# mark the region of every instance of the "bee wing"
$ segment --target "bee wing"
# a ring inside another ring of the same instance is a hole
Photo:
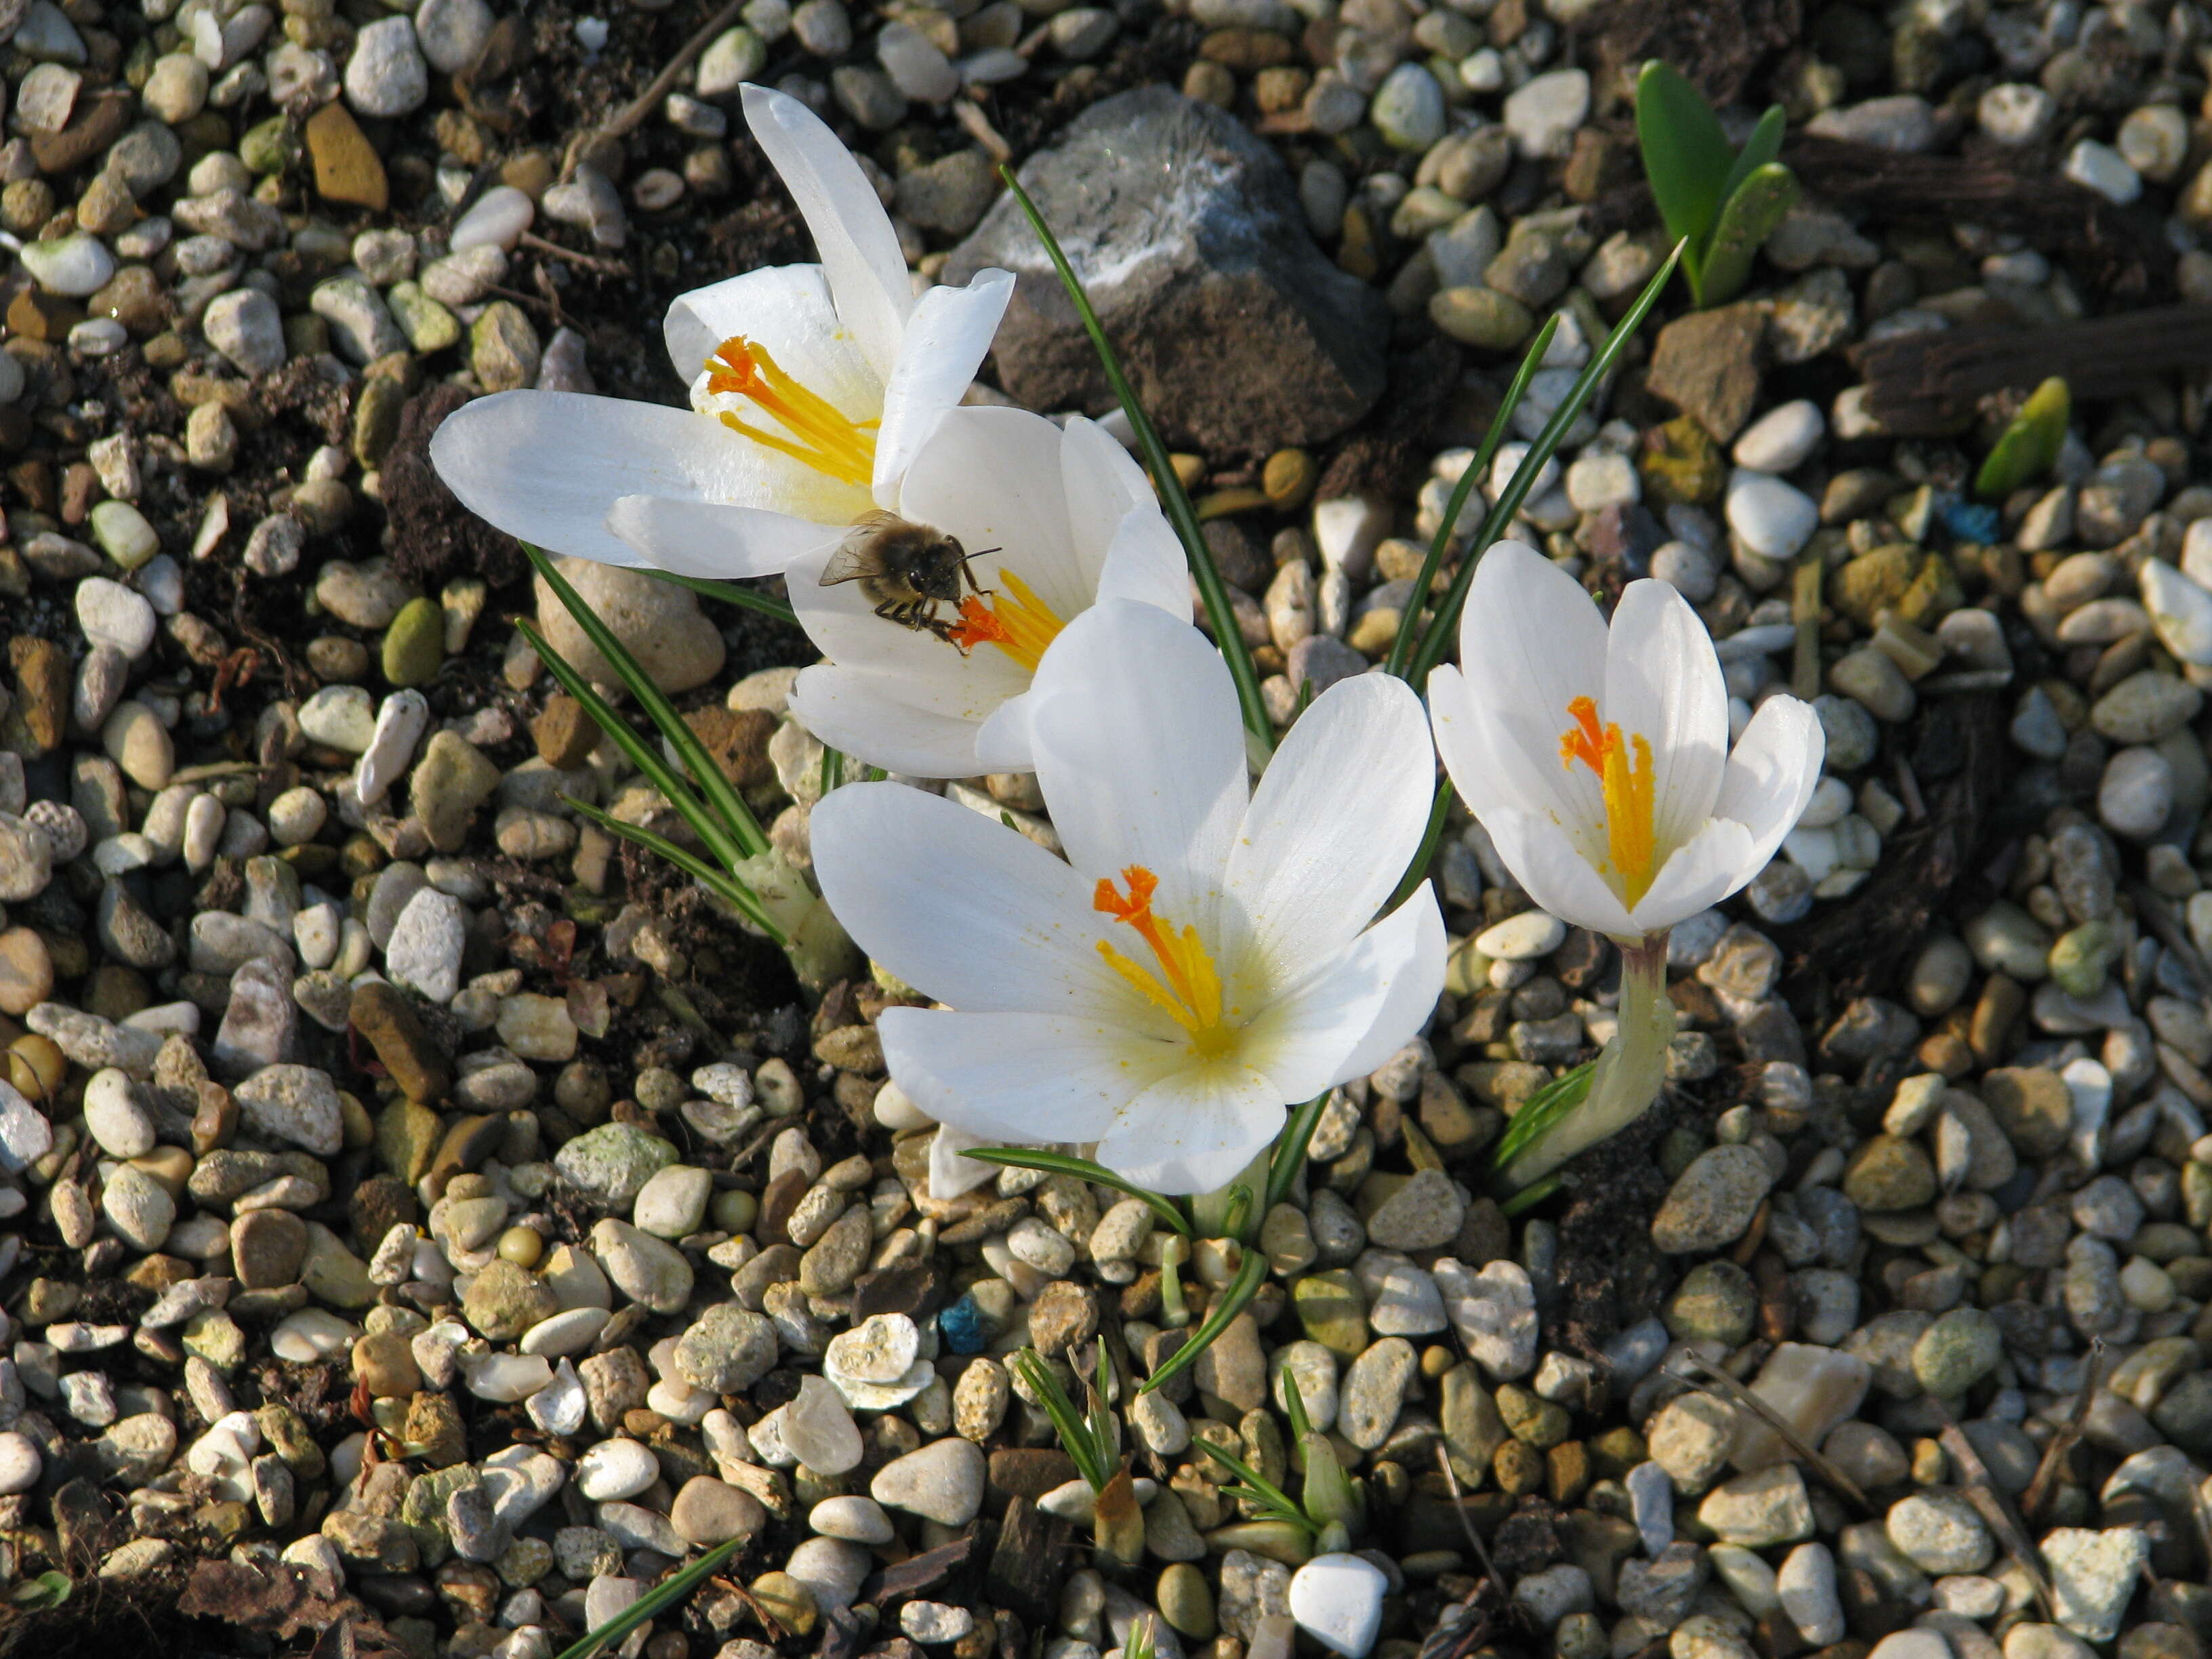
[[[858,580],[873,574],[876,568],[865,543],[848,542],[837,550],[825,565],[817,585],[825,587]]]
[[[826,564],[817,585],[823,586],[834,586],[878,574],[881,562],[873,550],[880,533],[901,523],[896,514],[879,510],[866,514],[856,519],[847,537]]]

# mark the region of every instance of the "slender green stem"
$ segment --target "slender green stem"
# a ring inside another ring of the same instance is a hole
[[[1499,1205],[1500,1213],[1508,1218],[1520,1214],[1555,1193],[1561,1184],[1557,1175],[1545,1176],[1527,1188],[1507,1197]]]
[[[702,1558],[645,1593],[631,1606],[562,1651],[557,1659],[589,1659],[605,1647],[619,1644],[631,1632],[686,1595],[716,1571],[744,1543],[744,1539],[733,1539],[716,1546]]]
[[[1389,914],[1411,896],[1425,880],[1442,837],[1453,793],[1449,777],[1439,777],[1422,840],[1399,885],[1383,907],[1383,914]]]
[[[1295,1109],[1277,1141],[1267,1171],[1261,1218],[1288,1197],[1305,1158],[1308,1146],[1332,1091],[1326,1090]]]
[[[825,797],[841,785],[843,780],[845,756],[836,747],[823,745],[819,779],[819,793]]]
[[[653,831],[616,819],[603,810],[564,794],[562,800],[578,814],[612,835],[643,848],[690,874],[729,902],[780,946],[788,944],[788,935],[770,916],[752,890],[723,871]]]
[[[732,868],[750,855],[732,830],[688,788],[663,758],[597,693],[581,674],[550,647],[530,621],[518,620],[516,626],[557,681],[615,742],[627,757],[684,817],[720,862]]]
[[[1432,538],[1413,594],[1401,614],[1399,629],[1385,665],[1387,672],[1403,677],[1418,635],[1418,622],[1454,534],[1466,501],[1488,471],[1510,428],[1512,417],[1558,331],[1560,318],[1555,313],[1544,325],[1523,358],[1478,450],[1451,491],[1442,522]]]
[[[1066,1175],[1119,1190],[1145,1203],[1165,1224],[1186,1238],[1192,1237],[1192,1226],[1171,1198],[1144,1188],[1096,1162],[1072,1155],[1029,1148],[997,1146],[969,1149],[960,1155],[994,1166],[1030,1169],[1051,1174]]]
[[[603,657],[621,673],[626,688],[676,751],[701,793],[715,808],[748,856],[757,856],[771,850],[769,839],[745,803],[678,710],[542,551],[524,543],[525,552]]]
[[[1256,1295],[1267,1271],[1266,1259],[1257,1249],[1248,1249],[1237,1274],[1218,1296],[1204,1322],[1192,1338],[1146,1380],[1138,1391],[1141,1394],[1153,1391],[1191,1365],[1214,1342]]]
[[[648,567],[643,573],[656,579],[690,589],[702,596],[744,608],[794,627],[800,626],[793,609],[786,602],[765,593],[738,586],[732,583],[692,577]]]
[[[1482,552],[1509,528],[1539,475],[1662,294],[1682,256],[1684,245],[1680,242],[1593,357],[1517,465],[1510,481],[1483,522],[1407,672],[1408,682],[1419,688],[1449,650]]]
[[[1000,174],[1049,258],[1099,357],[1106,376],[1127,418],[1161,498],[1163,511],[1183,546],[1220,649],[1235,684],[1246,725],[1265,752],[1273,750],[1273,732],[1261,694],[1256,668],[1237,626],[1226,587],[1205,539],[1198,514],[1171,464],[1170,453],[1127,378],[1083,286],[1048,225],[1009,166],[1000,166]]]

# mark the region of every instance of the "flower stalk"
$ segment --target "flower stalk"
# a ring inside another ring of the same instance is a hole
[[[1676,1026],[1675,1011],[1666,988],[1667,933],[1662,933],[1621,947],[1622,970],[1616,1032],[1595,1063],[1579,1109],[1565,1112],[1515,1146],[1511,1157],[1500,1158],[1501,1174],[1512,1187],[1523,1189],[1536,1183],[1578,1152],[1606,1139],[1636,1120],[1653,1103],[1664,1082],[1668,1050]]]

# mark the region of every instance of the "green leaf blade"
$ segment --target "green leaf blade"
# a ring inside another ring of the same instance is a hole
[[[588,1633],[561,1652],[557,1659],[589,1659],[608,1647],[620,1644],[631,1632],[682,1599],[722,1565],[746,1540],[734,1538],[715,1547],[696,1561],[646,1592],[629,1607]]]
[[[995,1146],[966,1150],[962,1156],[996,1166],[1030,1169],[1050,1174],[1068,1176],[1118,1190],[1146,1204],[1158,1218],[1188,1239],[1193,1236],[1190,1224],[1169,1197],[1143,1188],[1092,1160],[1040,1149]]]
[[[1010,166],[1000,166],[999,175],[1046,252],[1098,356],[1109,383],[1127,418],[1160,498],[1164,513],[1185,551],[1218,647],[1230,670],[1247,727],[1264,753],[1273,750],[1273,731],[1260,690],[1258,676],[1195,508],[1172,466],[1171,457],[1124,372],[1082,283],[1040,212]]]
[[[1722,187],[1735,159],[1734,149],[1706,100],[1680,72],[1660,59],[1648,60],[1638,75],[1635,103],[1636,126],[1645,173],[1656,203],[1672,238],[1688,241],[1693,256],[1700,252],[1722,207]]]
[[[1778,161],[1786,129],[1786,115],[1781,105],[1776,103],[1765,111],[1742,149],[1738,153],[1720,191],[1720,201],[1725,205],[1753,172]]]
[[[1770,162],[1751,171],[1726,203],[1708,243],[1700,277],[1700,304],[1723,304],[1740,293],[1748,280],[1754,256],[1798,198],[1799,185],[1793,173],[1780,163]]]

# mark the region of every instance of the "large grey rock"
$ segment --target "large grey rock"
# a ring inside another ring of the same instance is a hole
[[[1383,390],[1389,315],[1378,294],[1328,262],[1311,241],[1291,178],[1278,156],[1230,114],[1155,86],[1102,100],[1070,125],[1059,148],[1033,155],[1019,175],[1086,288],[1145,405],[1171,440],[1225,452],[1321,441],[1346,429],[1373,404]],[[944,280],[961,283],[987,266],[1013,270],[1018,285],[994,347],[1004,389],[1031,408],[1103,408],[1110,402],[1107,384],[1085,333],[1018,205],[1004,196],[948,261]]]

